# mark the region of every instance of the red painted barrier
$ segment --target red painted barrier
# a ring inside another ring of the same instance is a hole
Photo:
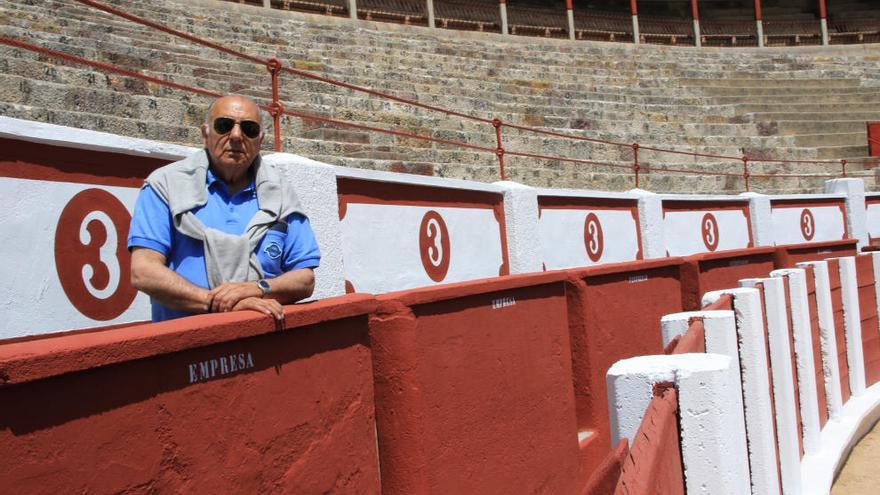
[[[839,262],[835,259],[827,259],[831,294],[833,318],[834,322],[838,356],[839,376],[840,374],[842,402],[845,404],[851,396],[851,391],[849,379],[849,367],[847,359],[846,342],[842,296],[839,268]]]
[[[695,318],[690,324],[688,329],[683,336],[674,338],[664,351],[667,354],[706,353],[705,340],[705,329],[702,318]]]
[[[745,249],[722,251],[695,255],[685,258],[682,268],[682,300],[685,311],[701,309],[701,300],[704,293],[710,291],[738,287],[740,279],[766,277],[774,268],[774,257],[777,249],[773,247],[762,247]]]
[[[668,343],[664,349],[664,354],[702,353],[706,353],[705,330],[702,317],[692,319],[687,330],[684,335],[676,336]],[[725,294],[714,302],[702,308],[705,311],[728,310],[733,310],[733,300],[731,295]]]
[[[858,294],[861,322],[861,333],[864,361],[866,386],[870,386],[880,380],[880,327],[878,327],[877,298],[872,254],[858,256],[855,258],[858,287]]]
[[[0,484],[19,493],[108,493],[135,492],[246,493],[283,492],[316,493],[376,493],[380,491],[374,427],[373,391],[367,315],[377,306],[373,297],[358,295],[287,307],[283,326],[249,312],[205,315],[160,323],[85,334],[52,337],[0,346]]]
[[[874,157],[880,157],[880,122],[867,122],[867,134],[869,149],[869,156]]]
[[[628,440],[624,437],[614,449],[593,472],[584,488],[580,492],[581,495],[605,495],[613,492],[621,475],[622,467],[629,454]]]
[[[807,296],[810,318],[811,333],[813,345],[813,358],[815,370],[815,376],[817,387],[817,392],[820,427],[824,427],[828,419],[827,392],[825,389],[825,380],[823,368],[823,361],[821,350],[821,342],[816,289],[814,269],[811,267],[806,267],[806,274]],[[790,306],[789,309],[789,329],[791,328],[790,323]]]
[[[580,478],[565,291],[565,272],[549,272],[446,285],[389,294],[380,297],[380,308],[370,321],[375,378],[378,437],[384,494],[445,493],[576,493]]]
[[[844,240],[786,245],[777,246],[775,265],[777,269],[788,268],[794,268],[798,262],[819,261],[832,257],[856,256],[857,252],[857,239],[844,239]]]
[[[676,390],[670,383],[664,388],[660,390],[655,386],[655,395],[645,412],[640,428],[636,434],[630,453],[622,467],[622,473],[614,493],[622,495],[646,495],[653,494],[676,495],[685,493],[683,472],[679,439],[678,412],[678,403]]]
[[[605,375],[612,364],[621,359],[642,355],[660,354],[663,350],[660,320],[663,315],[681,311],[681,258],[666,258],[664,259],[602,265],[571,271],[568,287],[568,303],[578,428],[584,437],[581,443],[581,453],[587,476],[611,451],[607,393]]]

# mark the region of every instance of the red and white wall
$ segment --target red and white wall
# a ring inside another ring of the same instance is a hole
[[[267,485],[306,492],[459,493],[511,492],[610,493],[621,486],[663,486],[663,494],[709,489],[714,493],[824,493],[851,446],[880,414],[880,254],[855,256],[856,239],[868,238],[868,199],[859,180],[829,181],[825,195],[692,196],[539,189],[512,183],[487,184],[340,168],[285,154],[268,155],[295,183],[323,251],[315,303],[287,306],[282,324],[251,312],[218,314],[83,333],[58,331],[110,326],[148,319],[148,302],[127,285],[126,227],[140,182],[150,170],[194,150],[0,117],[0,186],[3,192],[4,266],[0,358],[0,403],[16,405],[0,409],[1,485],[31,491],[45,489],[117,493],[153,483],[174,492],[182,489],[259,491]],[[218,425],[229,433],[221,450],[209,444]],[[824,260],[832,247],[841,257]]]
[[[576,190],[536,189],[507,181],[494,184],[336,167],[289,154],[268,154],[265,159],[280,165],[297,189],[321,246],[323,259],[317,274],[316,299],[352,292],[378,293],[498,276],[768,246],[837,240],[868,232],[874,225],[853,216],[851,202],[865,204],[862,181],[851,179],[829,181],[829,194],[793,196],[741,195],[737,196],[659,195],[640,190],[623,193]],[[148,320],[148,299],[130,288],[125,240],[134,203],[141,182],[151,170],[195,151],[189,148],[89,131],[0,117],[0,187],[6,214],[0,221],[7,240],[0,249],[6,260],[0,290],[10,302],[3,311],[0,339]]]

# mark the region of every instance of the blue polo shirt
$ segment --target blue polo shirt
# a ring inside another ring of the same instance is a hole
[[[145,185],[138,196],[128,236],[128,248],[140,247],[152,249],[164,255],[170,268],[197,286],[208,288],[208,279],[202,242],[180,233],[173,225],[169,208],[151,187]],[[277,225],[267,232],[255,251],[266,278],[272,278],[292,270],[319,266],[320,252],[308,220],[305,216],[294,213],[287,218],[286,229],[284,224]],[[192,212],[206,227],[213,228],[232,235],[241,235],[259,207],[253,179],[247,187],[231,196],[224,182],[216,177],[209,168],[207,174],[208,202]],[[152,320],[156,322],[191,315],[187,312],[170,309],[152,300]]]

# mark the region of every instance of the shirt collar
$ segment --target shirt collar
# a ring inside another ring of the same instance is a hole
[[[222,186],[226,190],[227,188],[225,183],[218,177],[214,174],[210,166],[209,166],[207,170],[206,179],[206,184],[209,189],[215,185]],[[252,175],[248,184],[241,192],[255,189],[255,181]]]

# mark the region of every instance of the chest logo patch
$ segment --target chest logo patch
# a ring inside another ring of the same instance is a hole
[[[278,259],[282,254],[282,249],[280,245],[276,241],[272,241],[264,248],[264,252],[272,259]]]

